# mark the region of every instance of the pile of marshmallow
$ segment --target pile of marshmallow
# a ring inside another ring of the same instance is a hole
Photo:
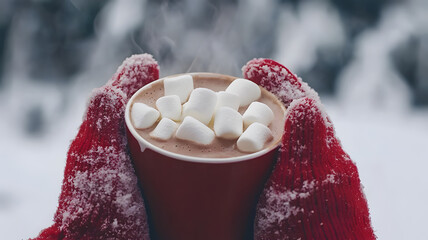
[[[176,138],[189,141],[201,145],[210,145],[215,137],[232,140],[237,139],[237,148],[243,152],[255,152],[263,149],[266,142],[272,139],[272,132],[268,127],[274,117],[274,113],[266,104],[255,101],[261,97],[261,90],[258,85],[246,79],[239,78],[234,80],[225,91],[215,92],[207,88],[194,88],[192,75],[183,75],[164,79],[164,96],[156,100],[156,109],[139,102],[134,103],[131,110],[131,118],[136,129],[145,129],[152,126],[161,118],[154,130],[150,133],[150,137],[163,141],[173,138],[174,132]],[[243,115],[238,112],[238,108],[248,106]]]

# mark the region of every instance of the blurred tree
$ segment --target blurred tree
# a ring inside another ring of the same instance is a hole
[[[414,98],[413,99],[414,104],[419,105],[428,105],[428,33],[421,32],[408,38],[405,42],[397,47],[392,53],[392,62],[405,81],[408,83],[412,90]]]
[[[337,7],[343,18],[347,27],[348,33],[353,38],[363,30],[368,27],[376,23],[379,19],[380,15],[382,11],[387,5],[397,1],[398,0],[375,0],[377,1],[369,0],[349,0],[345,1],[341,0],[330,0],[333,4],[333,5]]]
[[[43,1],[18,1],[14,14],[18,18],[16,23],[11,27],[20,28],[12,31],[17,31],[25,37],[25,48],[31,50],[23,52],[25,55],[26,66],[28,66],[28,74],[34,78],[45,81],[56,81],[60,80],[65,81],[71,76],[81,70],[89,53],[87,50],[94,33],[93,21],[105,2],[101,0],[87,1],[63,1],[47,0]]]
[[[62,1],[50,0],[0,0],[0,85],[6,63],[17,58],[14,71],[24,71],[31,78],[39,81],[67,83],[89,63],[103,62],[96,66],[104,68],[115,66],[126,56],[133,53],[147,52],[153,54],[160,64],[163,75],[180,72],[193,71],[208,71],[239,75],[241,66],[254,57],[272,57],[282,22],[279,18],[281,7],[286,6],[297,12],[303,6],[302,1],[292,0],[160,0],[135,1],[71,0]],[[392,4],[403,0],[352,0],[348,1],[332,0],[325,0],[329,8],[339,12],[341,24],[345,26],[345,44],[340,45],[317,47],[314,56],[314,63],[306,69],[299,70],[298,74],[320,93],[334,93],[338,75],[354,55],[356,36],[377,23],[384,9]],[[414,90],[415,102],[419,104],[428,103],[428,96],[426,56],[427,49],[426,38],[422,34],[397,49],[392,56],[398,69]],[[139,8],[130,15],[129,11],[130,7]],[[6,56],[10,51],[12,56]]]
[[[316,61],[312,68],[307,71],[300,73],[301,77],[311,85],[317,92],[327,94],[332,94],[336,92],[336,82],[339,74],[344,67],[348,63],[351,58],[351,46],[345,46],[340,48],[322,48],[317,51]]]
[[[7,34],[9,30],[11,19],[13,15],[13,0],[3,0],[1,1],[0,2],[0,88],[2,84],[3,67],[5,62],[6,45],[7,36]]]

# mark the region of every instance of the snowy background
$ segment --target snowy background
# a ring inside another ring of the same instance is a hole
[[[188,71],[209,71],[241,76],[240,68],[253,57],[269,57],[282,63],[300,76],[319,92],[344,147],[358,166],[368,200],[374,228],[379,239],[428,239],[427,221],[428,207],[428,82],[428,2],[412,0],[403,1],[339,0],[322,1],[272,0],[260,1],[254,0],[212,1],[190,0],[181,1],[131,0],[90,1],[80,0],[0,0],[0,239],[26,239],[36,236],[41,229],[51,224],[60,190],[68,145],[77,132],[90,90],[103,85],[115,71],[124,58],[134,53],[149,52],[160,62],[161,76]]]

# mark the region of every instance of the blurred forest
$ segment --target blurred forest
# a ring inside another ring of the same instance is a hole
[[[277,1],[271,0],[260,3],[256,1],[234,0],[137,1],[93,1],[73,0],[65,1],[43,0],[2,0],[0,4],[0,64],[2,85],[6,80],[5,71],[10,68],[20,68],[36,81],[61,82],[72,81],[72,77],[84,70],[97,48],[103,47],[108,61],[115,62],[133,53],[146,52],[153,54],[167,72],[184,72],[197,57],[195,70],[215,70],[229,73],[240,74],[235,65],[241,65],[253,57],[274,57],[279,45],[278,36],[282,30],[281,13],[284,8],[297,12],[308,1],[286,0]],[[320,2],[321,7],[328,7],[331,13],[338,14],[337,19],[343,27],[343,36],[332,36],[344,39],[342,44],[334,46],[321,46],[317,48],[312,65],[300,70],[299,74],[306,79],[313,81],[312,85],[322,92],[332,93],[339,73],[355,54],[356,40],[365,30],[378,24],[384,9],[407,1],[393,0],[364,1],[353,0],[347,1],[331,0]],[[427,55],[427,27],[421,22],[414,24],[416,29],[391,51],[391,59],[397,70],[413,90],[415,104],[428,104],[427,83],[422,82],[428,78],[422,61]],[[104,44],[109,46],[100,46],[100,39],[109,42]],[[294,31],[291,27],[286,33],[293,35]],[[322,28],[330,28],[325,24]]]
[[[0,92],[9,90],[7,85],[12,81],[28,81],[54,87],[56,94],[64,95],[65,88],[79,76],[95,69],[100,73],[91,74],[92,81],[99,85],[109,77],[124,58],[132,54],[144,52],[151,53],[160,63],[162,75],[191,71],[205,71],[220,72],[239,76],[241,66],[251,59],[257,57],[268,57],[282,62],[322,94],[337,94],[340,79],[358,58],[378,58],[381,53],[380,59],[372,59],[374,65],[370,68],[359,69],[353,79],[364,78],[372,73],[368,71],[386,64],[388,73],[373,77],[378,78],[363,86],[371,89],[373,82],[388,83],[380,78],[398,78],[411,97],[410,102],[414,105],[428,105],[428,36],[427,19],[419,15],[426,12],[417,10],[428,5],[414,1],[386,0],[314,1],[278,0],[259,1],[253,0],[209,0],[161,1],[153,0],[99,1],[69,0],[65,1],[43,0],[2,0],[0,4]],[[26,115],[31,123],[24,123],[28,132],[42,131],[48,113],[45,105],[36,101],[26,109]],[[381,26],[392,22],[388,9],[394,8],[407,18],[401,26]],[[362,44],[373,46],[365,51]],[[70,99],[61,99],[64,104]],[[41,90],[40,94],[50,94]]]

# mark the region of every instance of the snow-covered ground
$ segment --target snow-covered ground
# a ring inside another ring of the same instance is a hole
[[[337,134],[342,142],[343,146],[357,164],[368,201],[372,218],[372,222],[379,239],[428,239],[428,233],[425,227],[428,210],[428,177],[426,173],[428,166],[428,110],[410,110],[407,115],[387,114],[380,114],[376,112],[351,112],[333,100],[324,100],[327,110],[335,125]],[[50,225],[57,205],[65,162],[65,156],[70,141],[76,133],[82,116],[85,103],[81,100],[78,107],[65,113],[63,118],[53,126],[45,137],[29,138],[17,132],[13,123],[1,118],[0,123],[1,130],[0,141],[2,148],[0,155],[1,162],[0,175],[0,239],[25,239],[36,236],[41,229]]]
[[[405,115],[379,113],[374,111],[358,111],[351,113],[334,102],[326,104],[327,110],[335,125],[337,135],[341,140],[344,148],[356,163],[359,170],[360,176],[369,205],[373,226],[379,239],[390,239],[394,240],[409,239],[421,240],[428,239],[428,231],[424,227],[428,210],[427,204],[428,200],[428,176],[426,172],[428,165],[428,110],[411,110]]]

